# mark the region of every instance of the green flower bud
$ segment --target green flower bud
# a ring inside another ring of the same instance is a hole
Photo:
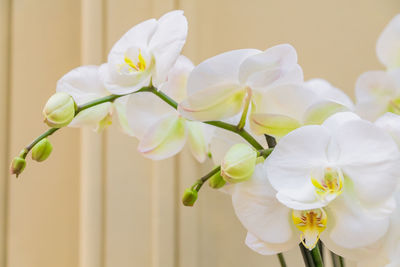
[[[52,151],[53,147],[49,140],[46,138],[44,138],[35,145],[32,149],[32,159],[37,161],[40,162],[41,162],[47,159],[50,155]]]
[[[17,178],[21,173],[22,173],[26,165],[26,163],[25,159],[19,156],[17,157],[15,157],[12,162],[10,168],[11,174],[15,174]]]
[[[182,199],[182,203],[186,206],[193,206],[196,201],[198,196],[198,192],[194,189],[189,188],[185,189]]]
[[[222,187],[226,184],[226,182],[221,175],[221,172],[218,172],[212,176],[209,180],[209,185],[211,188],[218,189]]]
[[[251,147],[242,143],[233,145],[226,154],[221,165],[221,175],[227,182],[232,183],[236,183],[241,182],[250,178],[254,171],[256,163],[257,156],[257,152]]]
[[[45,118],[45,122],[48,126],[56,128],[60,128],[66,126],[71,122],[75,115],[76,108],[76,104],[71,96],[63,92],[57,92],[49,98],[43,110],[43,114]]]

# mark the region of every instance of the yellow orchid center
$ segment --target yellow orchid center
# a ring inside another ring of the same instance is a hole
[[[311,210],[305,210],[303,211],[293,210],[292,215],[292,219],[294,224],[302,233],[300,237],[301,241],[305,247],[311,250],[315,247],[320,237],[321,232],[325,230],[327,221],[327,215],[323,209],[313,209]]]
[[[330,167],[326,167],[323,174],[321,178],[316,175],[311,177],[311,182],[315,187],[315,191],[318,196],[323,200],[327,200],[329,197],[328,201],[341,194],[343,187],[343,175],[341,171]]]
[[[388,111],[398,115],[400,115],[400,98],[395,98],[397,99],[390,100],[388,106]]]
[[[124,62],[126,63],[120,65],[121,70],[126,67],[127,67],[128,72],[141,71],[145,70],[146,68],[146,61],[142,54],[141,50],[139,48],[139,52],[136,60],[136,63],[130,58],[125,54],[124,58]]]

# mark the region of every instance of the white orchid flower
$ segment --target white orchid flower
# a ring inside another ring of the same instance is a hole
[[[58,81],[56,90],[59,92],[64,92],[72,96],[77,105],[81,105],[110,94],[105,88],[100,78],[98,66],[89,65],[76,68],[67,73]],[[98,132],[111,123],[111,117],[113,109],[113,103],[107,102],[82,111],[75,117],[69,125],[71,127],[76,127],[89,126],[94,127]]]
[[[129,125],[133,135],[140,140],[138,149],[145,157],[156,160],[164,159],[172,156],[180,152],[187,140],[194,156],[199,162],[203,162],[206,158],[209,151],[208,147],[210,135],[210,128],[200,122],[195,122],[187,120],[180,115],[177,110],[152,93],[148,92],[141,92],[136,94],[130,95],[127,104],[127,116]],[[178,102],[186,97],[186,88],[187,78],[194,66],[190,60],[183,56],[180,56],[168,75],[168,80],[159,87],[159,90]]]
[[[380,116],[387,112],[391,112],[396,114],[400,114],[400,69],[396,69],[389,71],[370,71],[360,75],[356,83],[356,110],[359,115],[365,119],[372,121],[376,120]]]
[[[386,66],[389,70],[391,69],[400,68],[400,13],[393,18],[385,28],[378,39],[376,49],[377,55],[382,64]]]
[[[398,148],[390,136],[378,127],[367,121],[361,120],[354,113],[342,112],[329,117],[322,125],[304,126],[295,130],[282,138],[266,161],[266,174],[277,193],[276,197],[284,205],[295,210],[313,211],[323,209],[326,213],[328,220],[326,232],[322,241],[346,248],[359,248],[373,243],[382,238],[388,229],[389,221],[389,215],[394,208],[394,202],[393,195],[398,183],[398,168],[400,161],[400,156]],[[302,231],[306,244],[316,240],[316,233]]]
[[[187,22],[182,11],[173,11],[162,16],[159,20],[151,19],[143,22],[135,26],[126,33],[122,37],[112,48],[108,56],[108,62],[101,69],[102,78],[107,89],[114,94],[127,94],[136,91],[145,86],[149,86],[151,82],[157,87],[166,80],[167,75],[177,59],[186,40],[187,32]]]
[[[374,124],[376,125],[391,135],[393,139],[397,144],[400,149],[400,115],[397,115],[389,112],[387,113],[377,119]]]
[[[186,117],[192,119],[201,121],[226,119],[234,116],[250,105],[250,102],[254,104],[267,89],[283,83],[300,82],[303,80],[303,75],[300,67],[297,63],[297,55],[295,49],[291,46],[287,44],[271,47],[264,52],[256,49],[245,49],[226,52],[206,60],[195,67],[188,80],[188,98],[179,105],[180,112]]]
[[[321,124],[326,118],[335,113],[345,111],[350,111],[354,110],[354,105],[348,96],[340,90],[334,87],[329,83],[322,79],[313,79],[301,84],[287,84],[274,87],[264,93],[261,102],[256,105],[256,110],[251,114],[250,122],[252,131],[256,134],[268,134],[279,138],[285,135],[291,131],[303,125],[312,124]]]

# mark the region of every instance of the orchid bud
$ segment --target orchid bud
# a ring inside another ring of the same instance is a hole
[[[71,96],[63,92],[57,92],[49,98],[43,110],[43,114],[45,117],[45,122],[48,126],[56,128],[60,128],[68,125],[73,119],[75,115],[76,108],[76,104]]]
[[[47,138],[44,138],[35,145],[32,149],[32,159],[37,161],[40,162],[41,162],[47,159],[51,153],[53,148],[52,144],[51,144]]]
[[[226,154],[221,165],[221,175],[227,182],[232,183],[236,183],[241,182],[250,178],[254,171],[256,163],[257,156],[257,152],[251,147],[243,143],[239,143],[231,147]]]
[[[221,175],[221,172],[218,172],[212,176],[209,180],[209,185],[211,188],[218,189],[222,187],[226,184],[226,182]]]
[[[190,188],[186,188],[188,189],[185,189],[182,199],[183,204],[186,206],[193,206],[196,201],[198,196],[198,192],[194,189]]]
[[[21,173],[22,173],[26,165],[26,163],[25,159],[19,156],[18,156],[13,159],[13,160],[10,167],[11,174],[15,174],[17,178]]]

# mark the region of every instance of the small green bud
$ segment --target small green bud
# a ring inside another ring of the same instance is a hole
[[[26,165],[26,163],[25,159],[19,156],[17,157],[15,157],[12,162],[10,168],[11,174],[15,174],[17,178],[21,173],[22,173]]]
[[[225,181],[232,183],[236,183],[244,181],[250,178],[254,171],[256,163],[257,157],[257,152],[251,147],[243,143],[239,143],[231,147],[226,154],[221,165],[221,174]]]
[[[44,138],[35,145],[32,149],[32,159],[37,161],[40,162],[41,162],[47,159],[50,155],[52,151],[53,147],[49,140],[46,138]]]
[[[43,110],[43,114],[45,118],[45,122],[48,126],[56,128],[60,128],[68,125],[74,118],[76,109],[76,105],[72,97],[66,93],[62,92],[57,92],[49,98]]]
[[[194,189],[189,188],[185,189],[182,199],[182,203],[186,206],[193,206],[196,201],[198,196],[198,192]]]
[[[212,176],[209,180],[209,185],[211,188],[218,189],[222,187],[226,184],[226,182],[221,175],[221,172],[218,172]]]

